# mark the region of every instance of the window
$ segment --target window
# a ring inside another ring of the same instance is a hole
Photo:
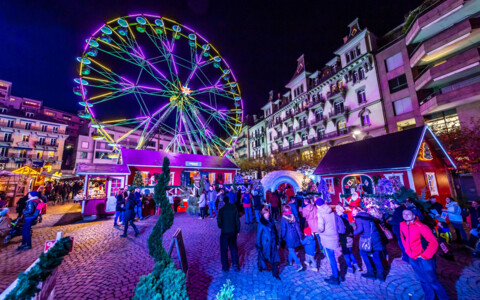
[[[386,59],[385,62],[386,71],[389,72],[401,66],[403,66],[403,60],[402,55],[400,52]]]
[[[366,103],[367,99],[366,101],[366,94],[364,89],[357,91],[357,96],[358,104],[361,104]]]
[[[44,132],[46,132],[48,127],[47,125],[42,125],[41,127],[41,131]]]
[[[51,138],[50,143],[50,145],[55,146],[57,141],[55,138]]]
[[[209,180],[210,184],[214,184],[215,182],[215,173],[209,173]]]
[[[404,186],[403,175],[402,173],[392,173],[388,174],[383,174],[385,178],[390,179],[388,180],[396,178],[397,179],[401,182],[402,186],[403,184]]]
[[[6,163],[0,163],[0,170],[5,170],[6,166]]]
[[[439,195],[434,172],[427,172],[425,174],[426,176],[426,180],[429,188],[430,194],[431,196],[438,195]]]
[[[346,122],[345,120],[340,120],[342,121],[339,121],[337,125],[338,133],[341,134],[345,134],[347,133],[347,129]]]
[[[411,99],[410,97],[406,97],[406,98],[401,99],[393,102],[394,109],[395,115],[400,115],[405,113],[413,111]]]
[[[40,145],[45,145],[45,137],[40,137],[38,143]]]
[[[110,191],[110,195],[111,197],[115,196],[115,193],[120,189],[121,185],[121,179],[119,179],[113,178],[115,179],[110,179],[111,184]]]
[[[163,148],[163,144],[159,144],[159,150],[162,150]]]
[[[39,159],[41,159],[43,156],[43,151],[39,150],[37,150],[36,154],[36,158]]]
[[[34,114],[30,112],[26,112],[26,117],[29,118],[33,118],[34,116]]]
[[[54,133],[58,133],[58,129],[60,128],[57,127],[52,127],[52,132]]]
[[[7,111],[7,109],[5,108],[0,108],[0,113],[6,113]]]
[[[363,69],[362,67],[358,69],[358,74],[359,80],[361,80],[365,78],[365,72],[364,67]]]
[[[4,157],[8,156],[8,148],[5,147],[1,147],[0,150],[0,156]]]
[[[146,146],[149,147],[155,147],[156,146],[155,141],[147,141]]]
[[[353,74],[353,83],[355,83],[359,81],[359,76],[357,71],[354,71]]]
[[[394,93],[408,87],[406,76],[407,75],[403,74],[399,76],[389,80],[388,82],[389,84],[390,93]]]
[[[362,125],[363,126],[367,126],[371,125],[369,115],[367,112],[364,112],[362,115],[361,119]]]
[[[25,128],[26,130],[30,130],[31,128],[32,123],[25,123]]]
[[[232,184],[232,173],[225,173],[224,175],[225,179],[225,183],[228,184]]]
[[[346,58],[346,62],[349,63],[350,61],[350,57],[348,53],[347,52],[345,56]]]
[[[28,142],[29,140],[29,135],[23,135],[22,140],[24,142]]]
[[[12,137],[11,133],[6,133],[5,132],[3,141],[5,142],[9,142],[11,141],[11,137]]]
[[[54,151],[49,151],[48,153],[48,157],[51,158],[53,158],[55,153]]]
[[[54,116],[56,115],[52,112],[46,111],[45,114],[49,116]]]
[[[83,159],[87,159],[88,157],[88,152],[80,152],[80,158]]]
[[[12,120],[7,120],[6,128],[7,127],[13,127],[14,123],[14,121]]]
[[[327,178],[323,178],[323,181],[324,179],[328,188],[329,193],[331,194],[335,194],[334,186],[334,182],[333,177],[329,177]]]
[[[107,152],[97,152],[99,151],[95,152],[95,159],[111,159],[108,156],[109,153]]]
[[[174,184],[174,178],[175,178],[174,176],[175,172],[170,172],[170,180],[169,185],[173,186]]]
[[[437,134],[447,132],[447,133],[455,130],[460,127],[460,124],[456,109],[447,110],[440,112],[425,116],[425,123]]]
[[[359,56],[360,56],[361,53],[360,48],[358,45],[356,48],[356,55]]]
[[[81,146],[82,149],[88,149],[89,147],[89,142],[87,141],[82,141]]]
[[[16,168],[19,168],[23,167],[24,163],[18,162],[20,163],[17,163],[15,164]]]
[[[26,158],[27,156],[27,150],[23,149],[21,150],[19,150],[18,155],[19,158]]]

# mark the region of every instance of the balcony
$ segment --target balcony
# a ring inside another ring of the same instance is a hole
[[[348,114],[349,110],[348,107],[341,106],[343,107],[336,108],[330,112],[329,113],[329,118],[336,118],[341,116],[345,116],[343,115]]]
[[[309,124],[305,121],[306,122],[299,123],[298,127],[297,125],[297,130],[301,130],[305,129],[309,127]]]
[[[431,113],[448,109],[480,100],[480,76],[476,78],[477,82],[472,83],[468,81],[458,83],[454,85],[446,87],[433,93],[420,101],[420,111],[422,115],[430,114]]]
[[[321,135],[321,136],[309,138],[308,140],[308,144],[312,144],[322,141],[324,139],[324,135]]]
[[[411,67],[425,65],[441,59],[463,50],[471,45],[480,42],[480,18],[471,18],[463,21],[444,31],[419,45],[413,52],[411,56],[410,63]]]
[[[424,41],[436,35],[455,24],[471,15],[474,15],[480,11],[479,0],[472,0],[468,1],[462,0],[448,0],[444,1],[439,1],[419,12],[415,20],[408,30],[406,37],[406,45],[415,44]]]
[[[310,125],[312,125],[312,126],[324,121],[323,114],[323,112],[321,115],[317,115],[314,119],[310,121]]]
[[[344,98],[347,91],[347,87],[345,86],[344,86],[340,88],[330,92],[327,92],[327,97],[325,98],[330,101],[335,99],[340,96]]]
[[[457,81],[462,78],[469,77],[477,73],[480,73],[480,53],[478,48],[474,48],[463,53],[453,57],[443,63],[428,69],[415,80],[415,87],[417,91],[421,89],[431,88],[435,88],[440,86],[444,86],[450,82]]]

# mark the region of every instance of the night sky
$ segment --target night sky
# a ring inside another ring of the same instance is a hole
[[[359,17],[361,24],[380,36],[402,23],[404,15],[420,4],[421,0],[401,1],[360,1],[356,0],[330,1],[245,1],[178,0],[174,1],[75,1],[2,1],[0,12],[0,79],[13,82],[13,95],[41,100],[48,106],[73,112],[80,108],[72,92],[77,63],[74,59],[81,54],[85,39],[102,24],[111,19],[133,13],[148,13],[161,15],[193,28],[209,40],[229,63],[239,82],[247,114],[258,113],[267,100],[268,92],[273,89],[282,91],[295,72],[297,58],[304,52],[307,63],[307,69],[312,70],[320,68],[333,57],[333,52],[342,45],[342,38],[348,33],[347,26],[354,18]]]

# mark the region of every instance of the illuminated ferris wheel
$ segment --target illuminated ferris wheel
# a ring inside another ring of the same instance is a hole
[[[95,138],[104,139],[117,150],[125,139],[134,132],[141,132],[141,137],[136,148],[141,149],[159,133],[172,137],[165,151],[224,156],[228,154],[240,133],[243,119],[243,104],[239,86],[231,69],[225,60],[208,41],[192,29],[169,19],[147,14],[138,14],[114,19],[103,25],[87,39],[82,56],[77,58],[79,65],[78,75],[75,79],[74,93],[81,97],[80,105],[84,106],[84,112],[79,116],[91,120],[97,131]],[[116,137],[108,133],[108,127],[126,126],[132,129],[122,136]]]

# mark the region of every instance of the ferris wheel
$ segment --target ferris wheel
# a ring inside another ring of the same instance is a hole
[[[229,152],[241,132],[243,117],[243,105],[239,85],[228,63],[210,43],[197,32],[172,20],[155,15],[137,14],[114,19],[101,26],[86,41],[82,56],[76,58],[79,63],[78,75],[75,79],[74,93],[81,98],[80,105],[84,106],[84,112],[79,116],[92,121],[92,125],[96,130],[95,139],[104,139],[117,151],[128,140],[130,135],[140,133],[140,138],[134,146],[138,149],[144,149],[157,135],[168,135],[168,146],[163,150],[175,152],[223,156]],[[107,128],[122,126],[129,128],[123,136],[114,136]]]

